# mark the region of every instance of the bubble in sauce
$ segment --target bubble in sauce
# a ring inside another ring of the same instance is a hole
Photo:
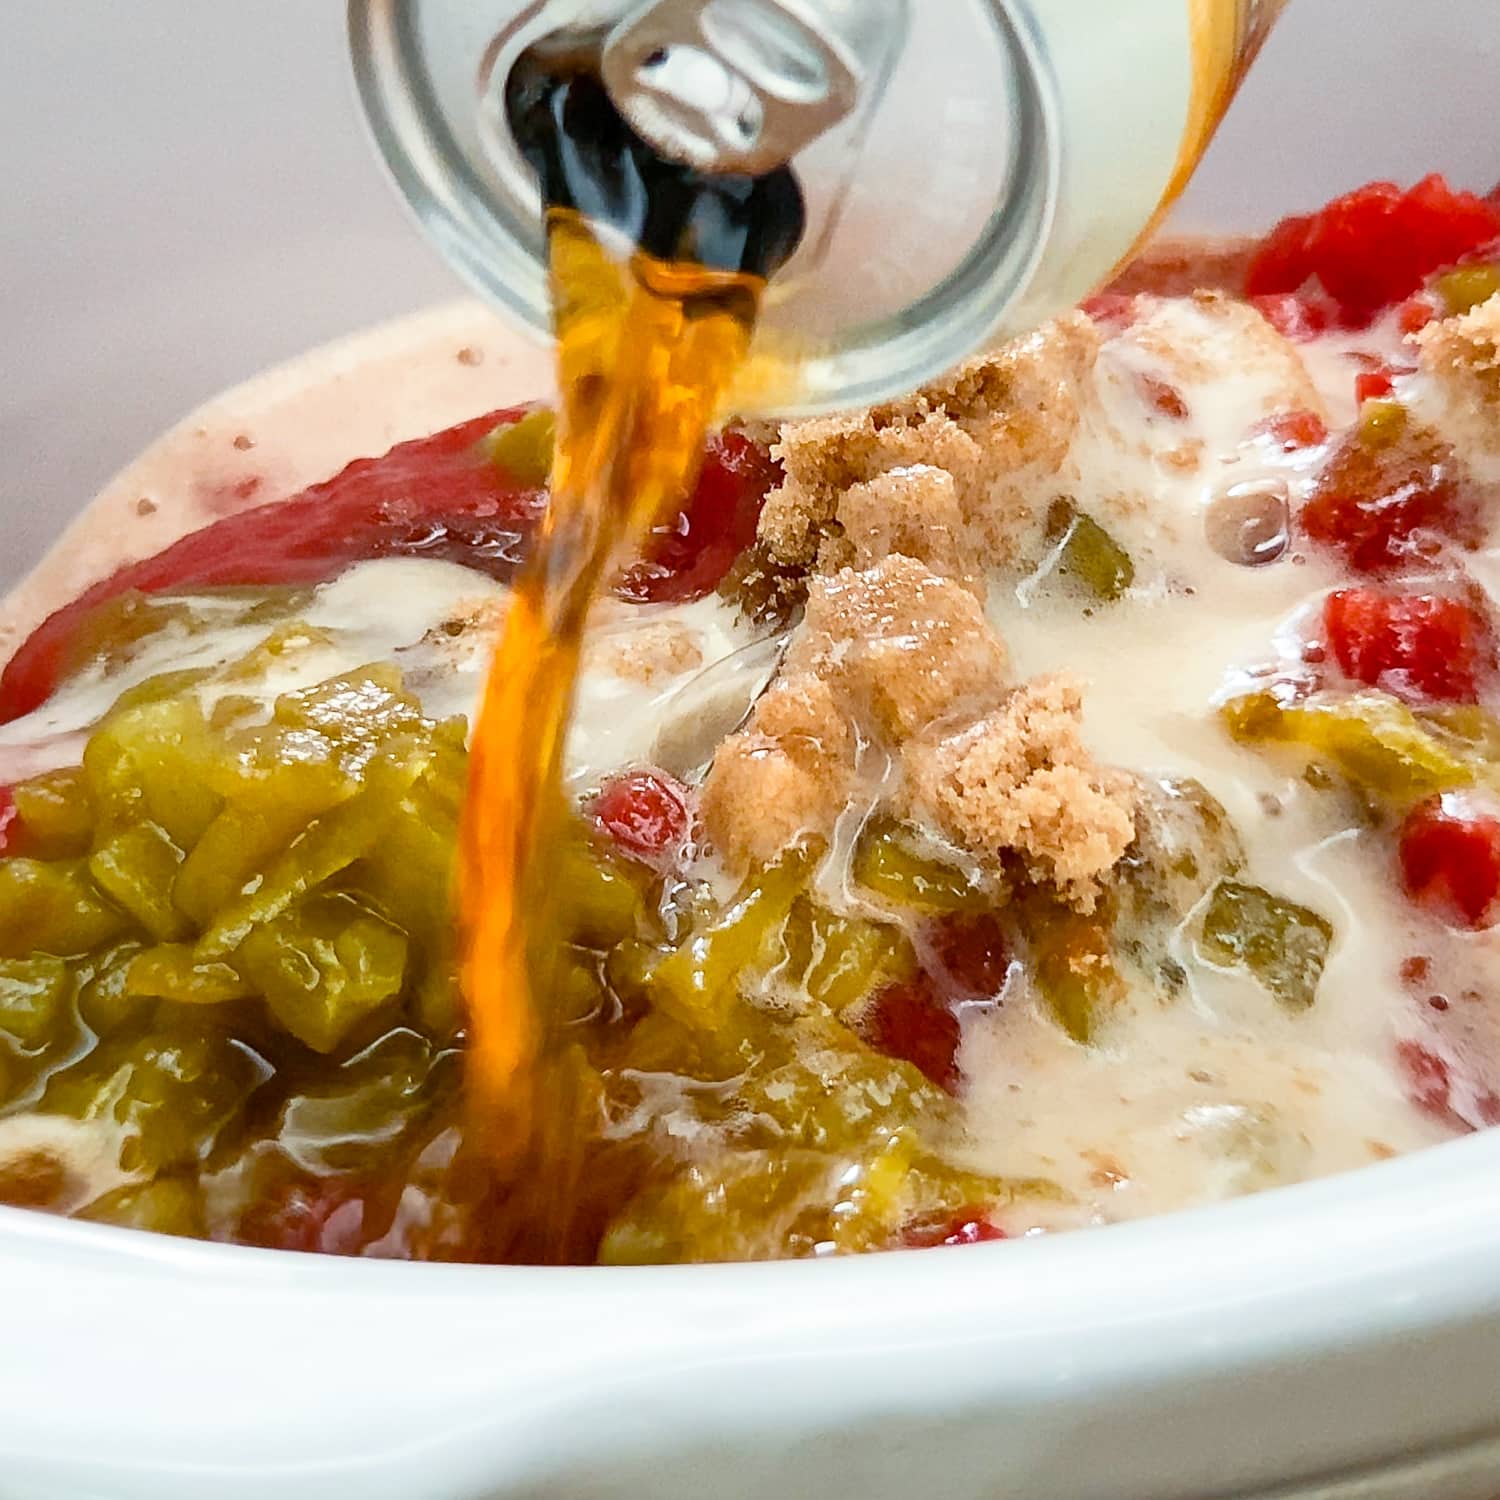
[[[1204,514],[1205,535],[1212,549],[1228,561],[1243,566],[1261,566],[1278,560],[1286,551],[1290,537],[1290,505],[1286,486],[1278,479],[1239,482],[1226,488],[1211,500]]]

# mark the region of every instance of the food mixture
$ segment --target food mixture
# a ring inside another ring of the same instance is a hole
[[[564,1259],[612,1263],[786,1257],[1000,1239],[1186,1207],[1366,1164],[1499,1121],[1500,726],[1494,617],[1500,572],[1492,490],[1500,481],[1500,205],[1430,179],[1407,191],[1377,183],[1232,252],[1154,255],[1110,293],[893,405],[771,429],[735,424],[710,441],[694,495],[595,612],[568,758],[557,901],[542,913],[558,961],[545,1004],[567,1042],[548,1103],[580,1145],[572,1178],[540,1186],[568,1207]],[[17,593],[0,708],[0,1201],[105,1222],[254,1245],[424,1259],[531,1260],[544,1253],[468,1150],[450,888],[471,718],[517,565],[545,504],[554,433],[546,407],[494,410],[275,499],[275,457],[235,434],[244,477],[214,491],[211,524],[174,539],[103,515],[81,595]]]

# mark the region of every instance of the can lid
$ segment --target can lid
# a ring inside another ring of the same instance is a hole
[[[952,365],[998,329],[1029,283],[1052,223],[1059,171],[1057,111],[1046,62],[1009,0],[923,0],[879,87],[793,161],[810,211],[803,245],[768,293],[741,407],[788,415],[869,403],[900,394]],[[605,0],[544,0],[525,6],[495,0],[349,0],[350,34],[361,97],[379,148],[424,229],[459,272],[483,295],[541,337],[551,330],[539,194],[509,136],[503,105],[504,82],[516,57],[537,38],[563,27],[607,27],[628,7]]]

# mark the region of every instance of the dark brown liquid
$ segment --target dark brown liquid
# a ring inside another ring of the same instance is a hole
[[[801,194],[785,169],[762,177],[711,177],[662,160],[632,132],[610,103],[597,74],[597,37],[550,40],[520,59],[506,97],[517,141],[538,175],[546,205],[560,400],[550,505],[531,560],[517,581],[472,742],[470,787],[461,841],[462,980],[470,1016],[469,1086],[472,1122],[504,1181],[501,1215],[518,1222],[494,1225],[496,1242],[529,1258],[568,1259],[587,1253],[588,1235],[571,1224],[588,1114],[575,1069],[548,1017],[550,937],[567,892],[554,889],[550,829],[562,806],[560,773],[587,610],[611,568],[693,485],[707,430],[748,347],[766,280],[789,256],[803,227]]]

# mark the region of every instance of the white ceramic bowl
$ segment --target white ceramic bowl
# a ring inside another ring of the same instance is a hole
[[[1325,1182],[1099,1233],[826,1264],[578,1271],[388,1265],[195,1245],[0,1209],[0,1500],[308,1500],[317,1495],[418,1500],[940,1496],[942,1500],[1217,1500],[1247,1496],[1494,1500],[1500,1481],[1500,1137],[1491,1133]],[[175,0],[73,0],[68,6],[8,6],[0,67],[0,175],[8,232],[0,242],[0,443],[5,475],[4,582],[14,581],[108,472],[206,394],[327,337],[451,293],[452,284],[388,200],[347,95],[337,6],[285,0],[230,7]],[[1193,227],[1246,228],[1377,174],[1410,178],[1435,165],[1468,183],[1500,176],[1488,114],[1500,65],[1500,19],[1493,0],[1298,0],[1183,211]]]

